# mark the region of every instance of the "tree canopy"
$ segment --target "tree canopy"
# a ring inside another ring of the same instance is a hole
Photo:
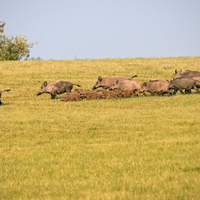
[[[36,43],[30,42],[32,43],[27,43],[27,37],[25,36],[20,35],[18,36],[8,36],[4,34],[4,28],[6,24],[5,22],[1,21],[0,22],[0,61],[12,60],[16,60],[27,59],[30,57],[30,48],[33,48],[33,45],[38,43],[34,42]]]

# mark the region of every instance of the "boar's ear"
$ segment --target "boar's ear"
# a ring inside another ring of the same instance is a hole
[[[147,86],[147,83],[145,82],[144,81],[143,86]]]
[[[175,71],[175,74],[177,74],[177,68]]]
[[[99,75],[98,79],[101,83],[102,80],[102,77],[100,76]]]
[[[47,81],[45,81],[44,84],[45,88],[47,85]]]
[[[118,81],[117,79],[116,84],[119,84],[119,80]]]

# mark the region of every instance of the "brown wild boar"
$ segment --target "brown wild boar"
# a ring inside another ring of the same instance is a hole
[[[144,82],[143,85],[143,90],[144,92],[148,92],[152,94],[151,95],[157,94],[162,95],[167,93],[168,95],[168,97],[171,93],[172,92],[168,89],[169,85],[169,80],[165,79],[159,79],[157,80],[151,80],[148,82]]]
[[[76,91],[72,91],[72,92],[65,94],[61,99],[61,101],[80,101],[81,100],[80,95],[81,94]]]
[[[70,82],[62,80],[58,80],[60,81],[55,81],[48,83],[45,81],[42,85],[40,89],[37,94],[37,96],[42,95],[40,94],[46,93],[51,94],[51,99],[53,99],[57,96],[56,95],[62,94],[66,92],[66,93],[70,93],[73,87],[73,85],[75,85],[79,87],[81,87],[80,85],[74,84]]]
[[[119,97],[124,98],[134,96],[138,96],[137,91],[127,90],[122,90],[124,91],[120,91],[119,96]]]
[[[98,77],[98,81],[96,83],[93,87],[93,90],[98,89],[96,88],[102,87],[104,90],[109,89],[110,89],[111,85],[115,83],[118,79],[119,82],[125,80],[129,80],[133,78],[133,77],[137,77],[137,75],[135,75],[130,78],[130,79],[126,77],[122,76],[111,76],[103,78],[100,76]]]
[[[119,93],[121,92],[117,91],[113,91],[115,90],[111,91],[107,91],[106,98],[107,99],[115,99],[119,98]]]
[[[94,100],[102,98],[101,97],[98,93],[97,91],[90,90],[86,92],[86,99],[89,100]]]
[[[179,71],[175,70],[175,75],[174,79],[182,77],[186,77],[184,78],[188,77],[186,78],[193,77],[200,77],[200,72],[198,71],[193,71],[189,70],[182,72],[182,70]]]
[[[118,79],[114,84],[111,85],[110,89],[112,90],[116,89],[123,90],[129,90],[136,91],[140,93],[144,93],[142,94],[147,95],[143,92],[142,83],[136,80],[124,80],[120,82]]]
[[[183,91],[182,90],[184,89],[188,91],[190,95],[191,91],[191,89],[195,89],[198,93],[200,93],[196,85],[196,80],[195,80],[191,78],[187,78],[181,77],[182,78],[178,78],[171,80],[169,85],[168,87],[169,91],[170,89],[174,89],[174,94],[179,90],[183,95]]]

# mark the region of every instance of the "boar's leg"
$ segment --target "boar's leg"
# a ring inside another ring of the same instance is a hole
[[[56,95],[51,94],[51,99],[53,99],[57,96]]]
[[[140,96],[137,94],[137,90],[133,90],[133,96]],[[141,93],[141,92],[140,91],[140,93]]]
[[[71,91],[71,89],[69,88],[66,89],[66,94],[70,93]]]
[[[195,89],[200,95],[199,89],[195,86],[192,88]]]
[[[179,89],[175,88],[173,94],[176,94],[178,90]]]
[[[185,89],[185,93],[188,94],[189,92],[190,91]]]
[[[147,94],[143,91],[139,91],[139,95],[141,92],[145,97],[146,95]]]
[[[172,92],[170,91],[169,90],[167,94],[169,98],[170,95],[172,95]]]

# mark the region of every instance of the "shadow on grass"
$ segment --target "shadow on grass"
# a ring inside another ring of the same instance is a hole
[[[196,172],[200,173],[200,167],[193,167],[195,168],[189,167],[184,167],[186,168],[182,168],[180,169],[184,172]]]
[[[11,103],[5,103],[1,102],[1,99],[0,101],[0,106],[4,106],[11,105]]]

